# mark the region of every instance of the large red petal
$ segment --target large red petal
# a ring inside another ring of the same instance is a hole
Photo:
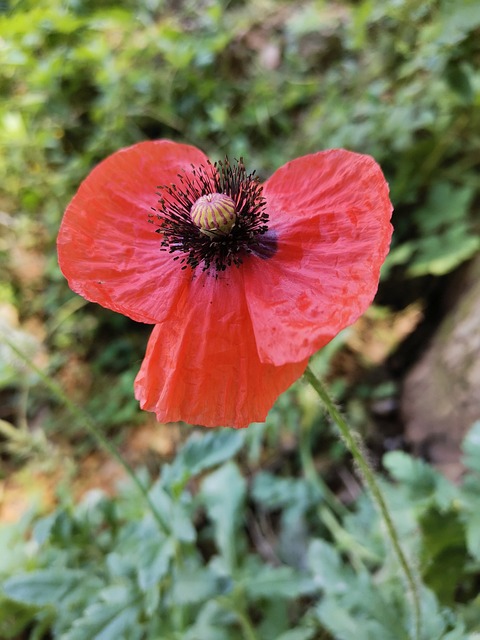
[[[241,270],[234,267],[217,278],[203,273],[195,277],[165,321],[154,328],[141,369],[135,381],[135,393],[143,409],[154,411],[161,422],[181,421],[210,427],[219,426],[246,427],[250,422],[263,421],[278,395],[290,386],[304,372],[307,361],[278,367],[260,362],[245,297]]]
[[[377,291],[380,268],[388,251],[392,230],[390,220],[392,209],[388,194],[388,186],[378,165],[371,157],[342,150],[331,150],[299,158],[281,167],[263,186],[270,219],[270,233],[276,234],[277,252],[269,259],[253,258],[244,263],[245,290],[261,361],[281,365],[285,363],[302,361],[327,343],[341,330],[352,323],[367,309]]]
[[[168,315],[170,308],[174,305],[183,285],[190,275],[180,269],[167,252],[160,251],[160,239],[148,217],[152,207],[156,206],[158,186],[178,182],[178,172],[207,162],[206,156],[194,147],[165,140],[140,143],[116,152],[97,166],[84,181],[65,212],[57,241],[59,264],[72,289],[87,299],[142,322],[151,323],[159,322]]]

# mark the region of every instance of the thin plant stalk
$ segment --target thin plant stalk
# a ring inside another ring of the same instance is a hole
[[[323,403],[329,415],[338,427],[343,440],[354,459],[369,490],[379,510],[384,521],[390,542],[397,557],[413,600],[415,633],[416,640],[420,640],[421,624],[421,612],[419,591],[416,579],[403,550],[391,515],[380,487],[376,480],[374,471],[363,453],[358,434],[353,435],[346,422],[330,397],[323,384],[316,376],[308,365],[305,372],[305,377],[315,390]]]
[[[56,399],[67,408],[74,417],[81,422],[91,436],[93,436],[103,449],[119,463],[123,468],[143,497],[149,508],[153,516],[163,532],[168,533],[163,520],[155,506],[147,489],[140,480],[133,469],[125,459],[117,448],[107,439],[97,427],[92,417],[87,412],[72,401],[58,384],[44,372],[3,333],[2,338],[11,350],[21,359],[26,363],[31,370],[35,372]]]

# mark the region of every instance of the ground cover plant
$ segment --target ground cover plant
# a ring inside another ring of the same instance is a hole
[[[0,2],[0,271],[0,547],[0,638],[187,638],[247,638],[293,640],[324,638],[474,638],[479,634],[478,422],[473,425],[463,444],[464,477],[455,484],[409,453],[396,407],[402,380],[390,374],[388,356],[394,350],[410,363],[419,353],[404,346],[400,318],[425,318],[417,332],[414,320],[406,332],[425,340],[438,320],[441,296],[455,271],[479,252],[478,201],[480,6],[478,2],[284,2],[239,0],[230,2],[28,2]],[[327,381],[347,423],[367,437],[380,486],[414,576],[422,617],[417,635],[411,585],[406,582],[385,525],[357,477],[332,421],[325,418],[312,389],[301,379],[277,401],[265,424],[254,424],[246,431],[163,428],[141,414],[131,393],[150,330],[84,301],[70,292],[58,268],[54,242],[65,207],[94,165],[124,146],[161,137],[195,145],[213,158],[243,158],[263,181],[288,160],[335,146],[376,157],[389,181],[395,231],[375,306],[362,324],[344,332],[314,357],[310,369]],[[116,447],[136,470],[135,481],[99,454],[98,437],[106,447]],[[31,487],[47,484],[43,502],[27,508]],[[139,434],[144,434],[148,444],[140,449]]]

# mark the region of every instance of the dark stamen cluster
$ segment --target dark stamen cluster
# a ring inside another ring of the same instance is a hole
[[[246,254],[259,252],[259,238],[268,231],[268,217],[265,200],[262,195],[262,187],[254,173],[247,174],[242,158],[233,165],[226,158],[224,162],[209,163],[205,166],[192,166],[191,170],[178,174],[179,184],[158,186],[159,206],[151,209],[156,213],[150,215],[150,221],[159,225],[157,231],[161,236],[161,249],[174,254],[173,260],[179,260],[182,269],[200,267],[205,271],[213,267],[217,273],[232,265],[240,266]],[[208,235],[203,234],[190,217],[190,209],[200,197],[214,193],[227,194],[235,204],[236,220],[235,224],[228,234]]]

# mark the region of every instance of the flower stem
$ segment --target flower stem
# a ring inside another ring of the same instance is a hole
[[[348,449],[352,455],[379,510],[384,521],[389,539],[403,571],[407,585],[413,599],[414,611],[415,639],[419,640],[421,627],[421,614],[419,590],[413,571],[408,562],[401,546],[397,532],[382,492],[376,480],[374,472],[363,452],[359,434],[353,435],[344,419],[321,382],[312,371],[308,365],[305,372],[305,377],[315,390],[323,403],[331,419],[335,422]]]
[[[224,609],[231,612],[236,618],[238,623],[242,630],[244,639],[247,640],[257,640],[255,630],[247,614],[246,615],[243,605],[238,607],[238,604],[230,599],[223,596],[221,596],[216,600]]]
[[[30,369],[36,373],[55,398],[68,409],[73,416],[82,423],[90,435],[94,437],[97,441],[123,468],[141,494],[153,516],[163,532],[168,533],[163,520],[153,502],[147,489],[140,480],[133,469],[125,459],[117,448],[107,439],[97,427],[93,419],[86,410],[80,407],[72,401],[55,381],[45,373],[3,333],[2,338],[11,350],[28,365]]]

